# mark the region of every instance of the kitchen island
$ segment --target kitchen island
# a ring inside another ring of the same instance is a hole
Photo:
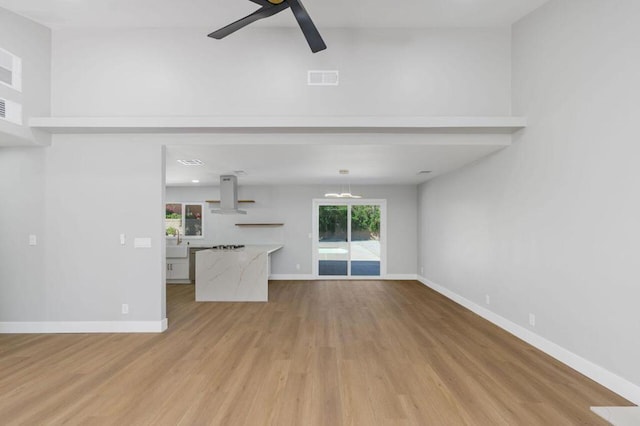
[[[226,250],[201,250],[196,253],[196,277],[195,281],[196,301],[243,302],[268,302],[268,283],[270,259],[271,254],[282,248],[282,245],[248,245],[241,248]]]

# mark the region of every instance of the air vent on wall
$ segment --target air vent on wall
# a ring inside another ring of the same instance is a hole
[[[308,85],[313,86],[339,86],[339,71],[335,70],[321,71],[323,70],[313,70],[308,72]]]
[[[22,124],[22,105],[5,99],[0,99],[0,119],[8,121],[20,125]]]

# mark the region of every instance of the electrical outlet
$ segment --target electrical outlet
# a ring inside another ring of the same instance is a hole
[[[301,268],[300,264],[296,264],[296,270],[298,270],[298,272]]]
[[[490,295],[486,294],[488,295],[485,295],[485,303],[488,305],[490,305],[491,301],[490,299]]]
[[[129,305],[127,304],[122,304],[122,311],[121,309],[122,314],[128,314],[129,312]]]
[[[424,267],[421,267],[421,275],[425,274],[424,273]]]
[[[31,246],[36,246],[37,244],[37,236],[35,235],[29,235],[28,245],[29,244]]]
[[[529,324],[531,327],[535,327],[536,322],[536,318],[534,314],[530,313],[529,316]]]

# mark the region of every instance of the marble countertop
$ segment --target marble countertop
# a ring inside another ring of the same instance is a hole
[[[270,244],[258,245],[249,244],[242,248],[229,250],[210,250],[216,253],[222,253],[226,254],[233,253],[238,253],[250,251],[253,252],[267,252],[267,254],[271,254],[276,251],[282,248],[283,245],[274,244]],[[188,247],[203,249],[211,248],[211,246],[190,246]]]
[[[283,245],[247,245],[246,248],[259,250],[263,250],[267,252],[267,254],[271,254],[274,252],[283,248]]]

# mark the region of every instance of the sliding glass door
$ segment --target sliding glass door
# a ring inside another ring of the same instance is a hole
[[[318,213],[318,222],[319,234],[317,239],[318,243],[317,251],[319,260],[318,267],[318,275],[348,276],[349,257],[348,206],[336,205],[320,205]]]
[[[380,276],[381,253],[380,230],[380,223],[381,209],[379,205],[351,205],[350,250],[351,257],[350,262],[351,266],[350,273],[353,276]]]
[[[385,242],[383,237],[385,208],[386,204],[384,200],[360,200],[338,201],[314,200],[314,271],[316,276],[327,277],[378,277],[384,274],[384,247]]]

